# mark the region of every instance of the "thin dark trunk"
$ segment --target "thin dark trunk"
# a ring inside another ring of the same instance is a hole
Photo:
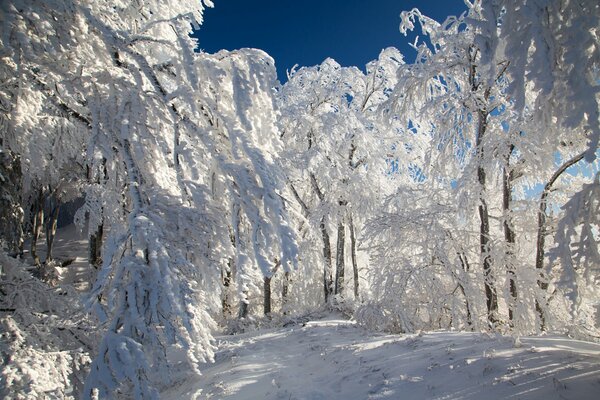
[[[457,283],[457,288],[459,288],[461,293],[465,299],[465,303],[467,314],[467,324],[471,330],[472,328],[472,317],[470,308],[470,304],[467,297],[465,289],[462,283],[458,282],[460,283]]]
[[[321,220],[320,227],[322,236],[323,246],[324,268],[323,275],[323,279],[325,302],[327,303],[333,291],[332,272],[332,256],[330,238],[326,225],[325,217],[323,216]]]
[[[289,182],[289,186],[291,190],[294,197],[300,205],[302,210],[302,213],[305,218],[308,218],[310,213],[308,207],[305,202],[304,202],[291,182]]]
[[[465,303],[467,316],[467,324],[471,330],[473,329],[472,320],[472,314],[469,300],[464,286],[462,277],[464,275],[454,269],[453,266],[448,266],[444,261],[444,260],[434,255],[433,257],[432,264],[435,264],[436,261],[440,262],[444,266],[446,270],[451,271],[451,273],[456,280],[457,285],[452,294],[454,294],[458,288],[465,299]],[[458,256],[463,272],[467,273],[469,271],[470,267],[466,256],[462,250],[456,252],[457,257]],[[452,235],[448,232],[445,232],[448,238],[453,241]]]
[[[335,288],[335,294],[343,295],[344,280],[345,258],[344,252],[345,242],[345,228],[343,222],[340,221],[338,225],[336,263]]]
[[[470,303],[463,284],[459,278],[458,285],[465,299],[465,303],[467,314],[467,325],[473,330],[473,325],[471,307]],[[468,273],[470,270],[470,265],[466,256],[462,251],[457,252],[461,265],[463,269],[463,272]]]
[[[479,186],[478,191],[478,199],[479,203],[478,210],[480,221],[480,256],[483,269],[488,323],[493,328],[498,322],[497,316],[498,306],[497,294],[494,285],[494,277],[492,271],[492,260],[490,250],[490,234],[489,215],[487,203],[485,199],[486,174],[484,166],[485,154],[483,141],[487,128],[487,121],[489,113],[484,107],[477,110],[477,122],[476,145],[478,161],[477,174],[478,182]],[[478,78],[476,59],[478,58],[479,51],[475,46],[471,46],[467,54],[470,62],[469,81],[473,95],[480,91],[481,83]],[[490,94],[490,89],[488,86],[483,93],[484,100],[487,102]]]
[[[333,291],[332,270],[332,256],[330,240],[330,236],[327,230],[326,217],[323,215],[320,222],[320,227],[323,244],[324,268],[323,275],[324,295],[325,303],[327,303]],[[325,198],[324,194],[321,190],[313,172],[309,174],[311,185],[320,202],[323,203]],[[305,204],[302,209],[306,209]]]
[[[33,227],[32,231],[31,252],[32,257],[36,266],[41,266],[40,258],[37,252],[37,244],[43,225],[44,216],[43,197],[43,193],[40,189],[38,196],[34,201],[33,210]]]
[[[269,315],[271,312],[271,283],[272,277],[268,277],[266,276],[265,275],[263,284],[264,290],[264,308],[263,306],[265,316]]]
[[[350,233],[351,255],[351,259],[353,270],[354,294],[355,300],[359,300],[359,277],[356,250],[356,240],[353,221],[351,213],[349,211],[349,225]],[[365,162],[366,158],[364,157],[355,162],[354,158],[357,148],[354,140],[351,140],[348,159],[349,168],[353,171],[363,163]],[[373,94],[374,90],[372,90],[366,95],[361,108],[363,111],[371,95]]]
[[[89,235],[88,240],[89,263],[93,268],[98,269],[102,263],[102,247],[104,239],[104,207],[100,208],[101,221],[94,232]],[[107,162],[107,158],[102,158],[102,162],[101,164],[102,168],[101,173],[98,173],[95,177],[92,169],[87,165],[87,179],[89,183],[94,182],[98,184],[106,184],[108,179]]]
[[[555,182],[566,170],[580,161],[585,157],[585,151],[565,162],[552,176],[545,186],[540,198],[538,217],[537,246],[536,247],[536,270],[538,273],[538,286],[544,294],[548,290],[548,284],[543,273],[545,249],[545,237],[547,233],[546,218],[547,198],[550,193]],[[536,297],[536,310],[540,319],[540,328],[543,332],[546,329],[545,304],[541,304]]]
[[[359,298],[359,277],[357,260],[356,249],[356,241],[353,220],[351,215],[349,218],[350,240],[351,246],[351,258],[353,269],[354,293],[355,299],[358,300]]]
[[[287,313],[287,307],[289,299],[288,298],[289,294],[290,276],[290,272],[286,271],[284,274],[284,276],[282,288],[282,310],[284,315],[288,314]]]
[[[100,224],[96,229],[96,231],[90,235],[89,240],[89,262],[94,268],[98,269],[102,262],[102,248],[104,233],[104,225]]]
[[[7,149],[3,149],[0,153],[0,177],[2,177],[2,183],[0,186],[0,243],[3,243],[9,255],[13,257],[17,257],[23,253],[23,211],[21,207],[22,199],[22,172],[20,159],[19,155]],[[2,141],[0,138],[0,148]]]
[[[508,303],[509,323],[511,327],[514,327],[515,312],[518,301],[518,296],[516,282],[516,276],[514,254],[514,249],[516,240],[516,236],[513,228],[511,214],[512,190],[512,184],[511,175],[509,169],[510,157],[514,150],[514,145],[511,144],[509,153],[506,159],[506,165],[503,172],[503,213],[504,217],[503,226],[506,247],[505,260],[505,269],[508,275],[510,298]]]
[[[477,169],[477,173],[479,186],[479,204],[478,208],[480,220],[480,251],[484,275],[484,284],[485,290],[488,322],[492,328],[497,324],[498,320],[497,318],[498,306],[497,294],[494,285],[494,277],[492,271],[492,259],[490,251],[490,233],[489,216],[487,204],[485,197],[486,173],[483,165],[484,157],[483,138],[486,132],[487,126],[487,113],[480,110],[478,113],[478,128],[477,139],[478,159],[479,165]]]
[[[271,285],[272,277],[274,276],[281,265],[281,261],[275,258],[275,266],[272,268],[269,276],[263,276],[263,286],[264,290],[263,293],[264,297],[263,301],[264,311],[264,315],[269,315],[271,312],[271,307],[272,301],[271,296],[272,294],[271,289]]]
[[[57,199],[53,207],[48,221],[46,225],[46,237],[47,251],[45,261],[46,265],[52,258],[52,253],[54,241],[56,235],[57,225],[60,209],[60,203]]]
[[[488,317],[488,321],[491,326],[495,326],[497,322],[497,309],[498,311],[497,294],[494,285],[494,277],[492,271],[492,260],[489,247],[489,217],[487,205],[484,199],[480,199],[479,211],[480,221],[480,247],[484,276],[484,283],[486,298],[486,302]]]
[[[232,258],[228,258],[228,266],[223,268],[221,272],[222,276],[223,291],[222,298],[222,313],[224,318],[231,317],[232,312],[232,308],[230,296],[230,290],[232,279],[233,262],[234,262]]]

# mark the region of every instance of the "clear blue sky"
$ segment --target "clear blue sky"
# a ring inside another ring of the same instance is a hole
[[[197,34],[200,49],[210,53],[223,49],[232,50],[245,47],[260,48],[274,57],[280,81],[285,81],[286,71],[294,65],[309,66],[319,64],[327,57],[333,58],[343,66],[357,66],[363,70],[366,63],[376,58],[382,49],[390,46],[399,47],[408,63],[414,61],[415,53],[408,45],[415,37],[405,37],[399,33],[400,12],[417,7],[425,14],[441,22],[449,15],[458,15],[467,9],[462,0],[262,0],[214,0],[215,8],[205,10],[205,21]]]

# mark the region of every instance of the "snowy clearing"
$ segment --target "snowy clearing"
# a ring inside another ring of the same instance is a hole
[[[341,319],[329,318],[291,327],[217,338],[219,346],[215,363],[203,366],[203,378],[195,382],[189,382],[162,394],[165,399],[311,399],[482,399],[597,399],[600,392],[600,345],[561,337],[522,338],[516,341],[512,338],[475,333],[435,332],[418,335],[394,335],[374,334],[366,331],[352,322]]]

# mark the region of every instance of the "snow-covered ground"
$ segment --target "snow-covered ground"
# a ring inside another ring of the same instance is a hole
[[[600,345],[557,336],[525,337],[515,339],[498,335],[457,332],[434,332],[417,335],[389,335],[371,332],[338,315],[327,316],[277,329],[267,329],[231,336],[216,336],[217,351],[214,363],[202,365],[203,376],[174,386],[161,394],[161,398],[169,400],[192,399],[265,399],[300,400],[340,399],[350,400],[367,399],[567,399],[600,399]],[[86,259],[87,243],[83,234],[70,225],[58,231],[53,255],[60,261],[71,259],[72,263],[59,269],[63,282],[74,283],[84,290],[91,280],[93,272]],[[40,256],[45,257],[45,241],[39,240]]]
[[[437,332],[415,335],[387,335],[368,332],[352,322],[334,316],[280,329],[265,330],[233,336],[217,337],[219,347],[214,363],[203,366],[203,375],[198,381],[190,381],[164,392],[161,397],[167,399],[284,399],[288,400],[359,399],[600,399],[600,345],[561,337],[512,338],[475,333]]]
[[[53,257],[60,265],[65,261],[67,265],[63,267],[57,266],[56,268],[61,282],[73,285],[80,290],[88,290],[94,278],[95,270],[89,266],[87,255],[88,253],[88,242],[85,232],[88,229],[81,230],[77,228],[75,224],[70,224],[57,230],[53,248]],[[46,241],[43,232],[37,242],[39,258],[44,261],[46,257]],[[33,266],[34,262],[30,253],[30,241],[25,241],[24,252],[24,261]]]

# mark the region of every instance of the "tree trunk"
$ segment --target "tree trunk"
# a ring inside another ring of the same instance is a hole
[[[540,197],[538,216],[537,247],[536,245],[536,269],[538,273],[538,286],[543,293],[547,292],[548,283],[545,279],[543,273],[545,249],[546,223],[546,216],[547,198],[550,193],[555,182],[566,170],[580,161],[584,158],[585,152],[577,155],[564,163],[552,176],[545,186]],[[546,329],[545,304],[542,305],[536,297],[536,303],[535,307],[540,319],[540,328],[543,332]]]
[[[102,263],[102,248],[104,237],[104,224],[101,222],[96,228],[95,232],[89,235],[88,240],[88,249],[89,255],[88,262],[93,268],[98,269]],[[92,169],[87,165],[87,178],[88,182],[95,182],[98,184],[107,184],[107,159],[103,156],[101,166],[102,166],[101,175],[99,172],[95,179]],[[104,207],[101,207],[101,211],[102,221],[104,220]]]
[[[480,219],[480,228],[479,232],[480,240],[480,257],[483,270],[488,324],[493,328],[498,322],[497,315],[498,307],[497,294],[494,285],[494,278],[492,270],[493,264],[490,251],[490,234],[489,215],[487,203],[485,198],[486,174],[484,166],[485,157],[485,153],[483,140],[486,133],[489,113],[485,107],[480,105],[477,111],[477,130],[475,139],[476,143],[477,159],[478,163],[477,168],[477,177],[479,186],[478,191],[478,211]],[[469,81],[472,93],[476,98],[481,91],[481,83],[478,78],[476,59],[479,53],[479,49],[473,44],[469,49],[467,56],[470,62]],[[491,90],[488,86],[483,93],[483,97],[487,104]]]
[[[271,305],[272,301],[271,296],[271,285],[272,277],[274,276],[281,265],[281,262],[276,257],[275,262],[275,266],[271,270],[269,276],[263,276],[263,287],[264,289],[263,294],[264,299],[263,303],[264,309],[264,316],[271,314]]]
[[[479,204],[478,208],[480,220],[480,251],[484,276],[484,283],[486,298],[487,314],[489,326],[493,327],[497,324],[498,320],[497,316],[498,308],[497,294],[494,285],[494,278],[492,270],[492,258],[490,252],[490,233],[489,216],[487,204],[485,197],[486,173],[483,165],[484,157],[483,138],[486,132],[487,126],[487,113],[480,110],[478,113],[478,129],[476,141],[478,156],[478,163],[477,174],[479,186]]]
[[[290,276],[290,272],[286,271],[284,274],[284,276],[282,288],[282,311],[284,315],[287,315],[287,307],[289,299],[288,298],[289,292]]]
[[[238,318],[242,319],[247,318],[248,314],[248,304],[249,306],[247,295],[248,297],[248,292],[244,290],[243,295],[244,298],[240,301],[240,305],[238,314]]]
[[[323,277],[324,293],[325,299],[325,303],[327,303],[332,293],[332,254],[331,250],[330,237],[326,225],[325,216],[323,216],[321,220],[320,227],[322,236],[323,246],[324,268]]]
[[[229,257],[228,262],[228,266],[223,268],[221,272],[222,278],[223,289],[222,294],[222,313],[224,318],[226,319],[231,316],[232,312],[232,308],[230,296],[231,284],[232,281],[233,259]]]
[[[325,215],[323,215],[320,224],[320,229],[322,234],[324,262],[324,270],[323,279],[325,303],[327,303],[333,291],[332,272],[332,258],[330,238],[326,225],[326,220]],[[325,201],[325,196],[318,184],[317,179],[312,171],[309,175],[312,188],[321,203]]]
[[[264,290],[264,308],[263,306],[265,316],[269,315],[271,312],[271,283],[272,277],[268,277],[266,276],[265,275],[263,284]]]
[[[353,269],[354,293],[355,299],[358,300],[359,298],[359,277],[357,260],[356,249],[356,241],[353,220],[351,214],[349,217],[350,240],[351,246],[351,258]]]
[[[518,296],[516,282],[516,276],[514,254],[514,249],[516,240],[516,236],[513,227],[511,213],[512,191],[512,182],[509,167],[510,157],[514,150],[514,145],[511,145],[509,153],[506,159],[506,164],[503,171],[503,217],[504,215],[503,226],[506,249],[505,256],[505,267],[508,277],[510,298],[508,303],[509,323],[511,327],[514,327],[515,312],[518,301]]]
[[[33,212],[33,225],[32,229],[31,250],[31,255],[34,261],[35,265],[39,266],[41,265],[40,258],[37,252],[37,243],[43,226],[44,216],[43,195],[43,191],[40,189],[38,193],[38,197],[34,201],[34,203],[32,208]]]
[[[488,320],[489,324],[493,327],[498,322],[497,315],[498,308],[497,295],[494,285],[494,277],[492,271],[492,260],[489,247],[489,216],[486,201],[482,198],[480,201],[479,209],[480,223],[480,250],[484,275],[484,282]]]
[[[335,294],[343,295],[344,278],[345,260],[344,250],[345,244],[345,228],[343,222],[340,221],[338,225],[337,245],[336,260],[335,288]]]
[[[476,141],[477,161],[477,177],[479,186],[478,191],[478,211],[480,219],[480,255],[484,276],[484,284],[486,299],[487,315],[488,323],[492,328],[498,323],[498,307],[497,294],[494,285],[494,278],[492,270],[493,264],[490,249],[490,234],[489,215],[487,203],[485,197],[486,187],[486,174],[484,166],[485,157],[485,153],[483,140],[486,133],[489,113],[485,105],[479,105],[477,112],[477,129],[475,141]],[[469,82],[471,86],[471,92],[474,97],[480,97],[482,83],[479,79],[477,71],[477,58],[480,50],[473,44],[469,49],[467,55],[470,63],[469,78]],[[488,104],[491,88],[487,87],[483,93],[483,98]]]
[[[94,233],[90,235],[89,240],[89,262],[94,268],[98,269],[102,262],[102,248],[104,232],[104,225],[100,224]]]
[[[465,299],[465,303],[467,315],[467,325],[473,330],[474,326],[473,325],[472,315],[470,302],[466,292],[463,284],[460,278],[458,278],[458,285]],[[463,251],[459,251],[456,256],[458,256],[464,273],[467,274],[470,270],[470,265],[466,256]]]
[[[46,224],[46,237],[47,251],[45,261],[46,265],[52,258],[52,253],[54,241],[56,235],[57,225],[60,209],[60,201],[56,199],[52,199],[52,209],[48,220]]]
[[[15,257],[23,253],[23,211],[21,207],[22,195],[22,174],[20,158],[17,154],[9,150],[1,148],[0,143],[0,177],[2,177],[2,182],[0,186],[0,242],[6,246],[6,250],[10,256]]]

